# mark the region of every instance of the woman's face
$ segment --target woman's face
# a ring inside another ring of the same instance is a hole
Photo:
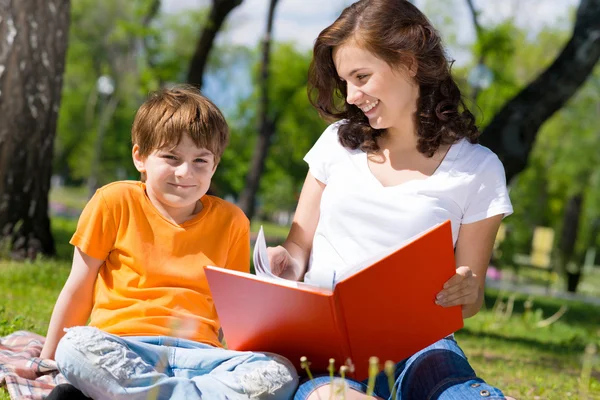
[[[416,111],[419,92],[419,87],[413,78],[416,72],[405,67],[393,68],[370,52],[359,47],[351,42],[333,49],[333,59],[339,78],[347,84],[347,103],[357,106],[367,117],[371,126],[376,129],[402,128],[406,121],[411,121]]]

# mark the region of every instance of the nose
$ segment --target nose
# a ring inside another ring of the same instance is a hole
[[[192,173],[192,169],[189,162],[180,162],[182,163],[178,165],[175,170],[175,175],[179,177],[185,177],[191,174]]]
[[[346,99],[347,103],[354,105],[362,96],[362,92],[359,88],[352,84],[352,83],[348,82],[347,85],[347,94]]]

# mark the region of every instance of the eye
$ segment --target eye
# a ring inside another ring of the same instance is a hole
[[[357,79],[360,80],[362,80],[368,77],[368,75],[366,74],[359,74],[358,76],[357,74]]]
[[[200,163],[205,163],[209,162],[205,159],[201,158],[198,158],[194,160],[195,162]]]
[[[171,160],[178,160],[176,159],[178,158],[173,155],[167,154],[165,154],[160,157],[166,159]]]

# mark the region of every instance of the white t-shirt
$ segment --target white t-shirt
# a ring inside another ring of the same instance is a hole
[[[311,174],[320,181],[326,184],[320,204],[320,217],[314,238],[309,268],[304,281],[321,286],[329,286],[341,273],[378,255],[384,255],[387,250],[399,246],[405,241],[440,223],[450,219],[455,246],[461,224],[469,224],[498,214],[510,215],[513,209],[507,192],[504,168],[497,156],[487,148],[463,139],[452,145],[436,171],[427,179],[409,181],[396,186],[384,187],[370,171],[366,153],[360,150],[352,150],[345,148],[339,143],[337,129],[342,122],[338,122],[328,127],[304,159],[309,165]]]

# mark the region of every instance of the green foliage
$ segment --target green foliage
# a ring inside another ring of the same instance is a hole
[[[150,91],[158,89],[163,82],[184,82],[188,63],[195,46],[195,40],[205,18],[205,11],[188,11],[175,15],[156,15],[149,24],[145,23],[152,0],[138,0],[124,3],[116,0],[97,2],[89,0],[73,0],[72,7],[69,44],[55,147],[54,172],[64,177],[67,183],[80,183],[89,176],[101,114],[106,111],[109,100],[97,92],[96,83],[100,75],[108,75],[115,81],[115,90],[110,98],[118,102],[114,113],[107,115],[109,121],[101,147],[100,172],[100,185],[116,179],[137,178],[138,174],[132,165],[130,131],[135,112]]]
[[[262,212],[266,214],[271,214],[278,210],[293,211],[297,202],[297,198],[308,169],[302,158],[314,143],[326,126],[309,102],[306,93],[306,83],[310,54],[298,51],[291,43],[276,43],[273,47],[271,58],[269,114],[275,123],[275,134],[272,141],[260,187],[259,196]],[[258,84],[257,86],[258,62],[254,68],[254,91],[240,101],[236,111],[230,119],[232,135],[230,146],[226,151],[214,179],[216,187],[224,194],[231,194],[236,198],[243,189],[257,134]]]
[[[600,67],[597,67],[594,73],[579,92],[568,102],[567,106],[558,112],[543,125],[531,154],[528,167],[520,174],[512,185],[511,198],[515,206],[515,215],[507,221],[514,235],[506,237],[508,241],[516,242],[521,251],[527,251],[533,227],[537,225],[552,226],[557,233],[555,243],[561,240],[563,217],[568,199],[578,193],[583,193],[584,197],[576,246],[575,260],[580,267],[585,251],[591,246],[600,246],[598,239],[596,226],[600,219],[600,157],[596,150],[600,145],[600,131],[597,125],[598,106],[600,102]]]

